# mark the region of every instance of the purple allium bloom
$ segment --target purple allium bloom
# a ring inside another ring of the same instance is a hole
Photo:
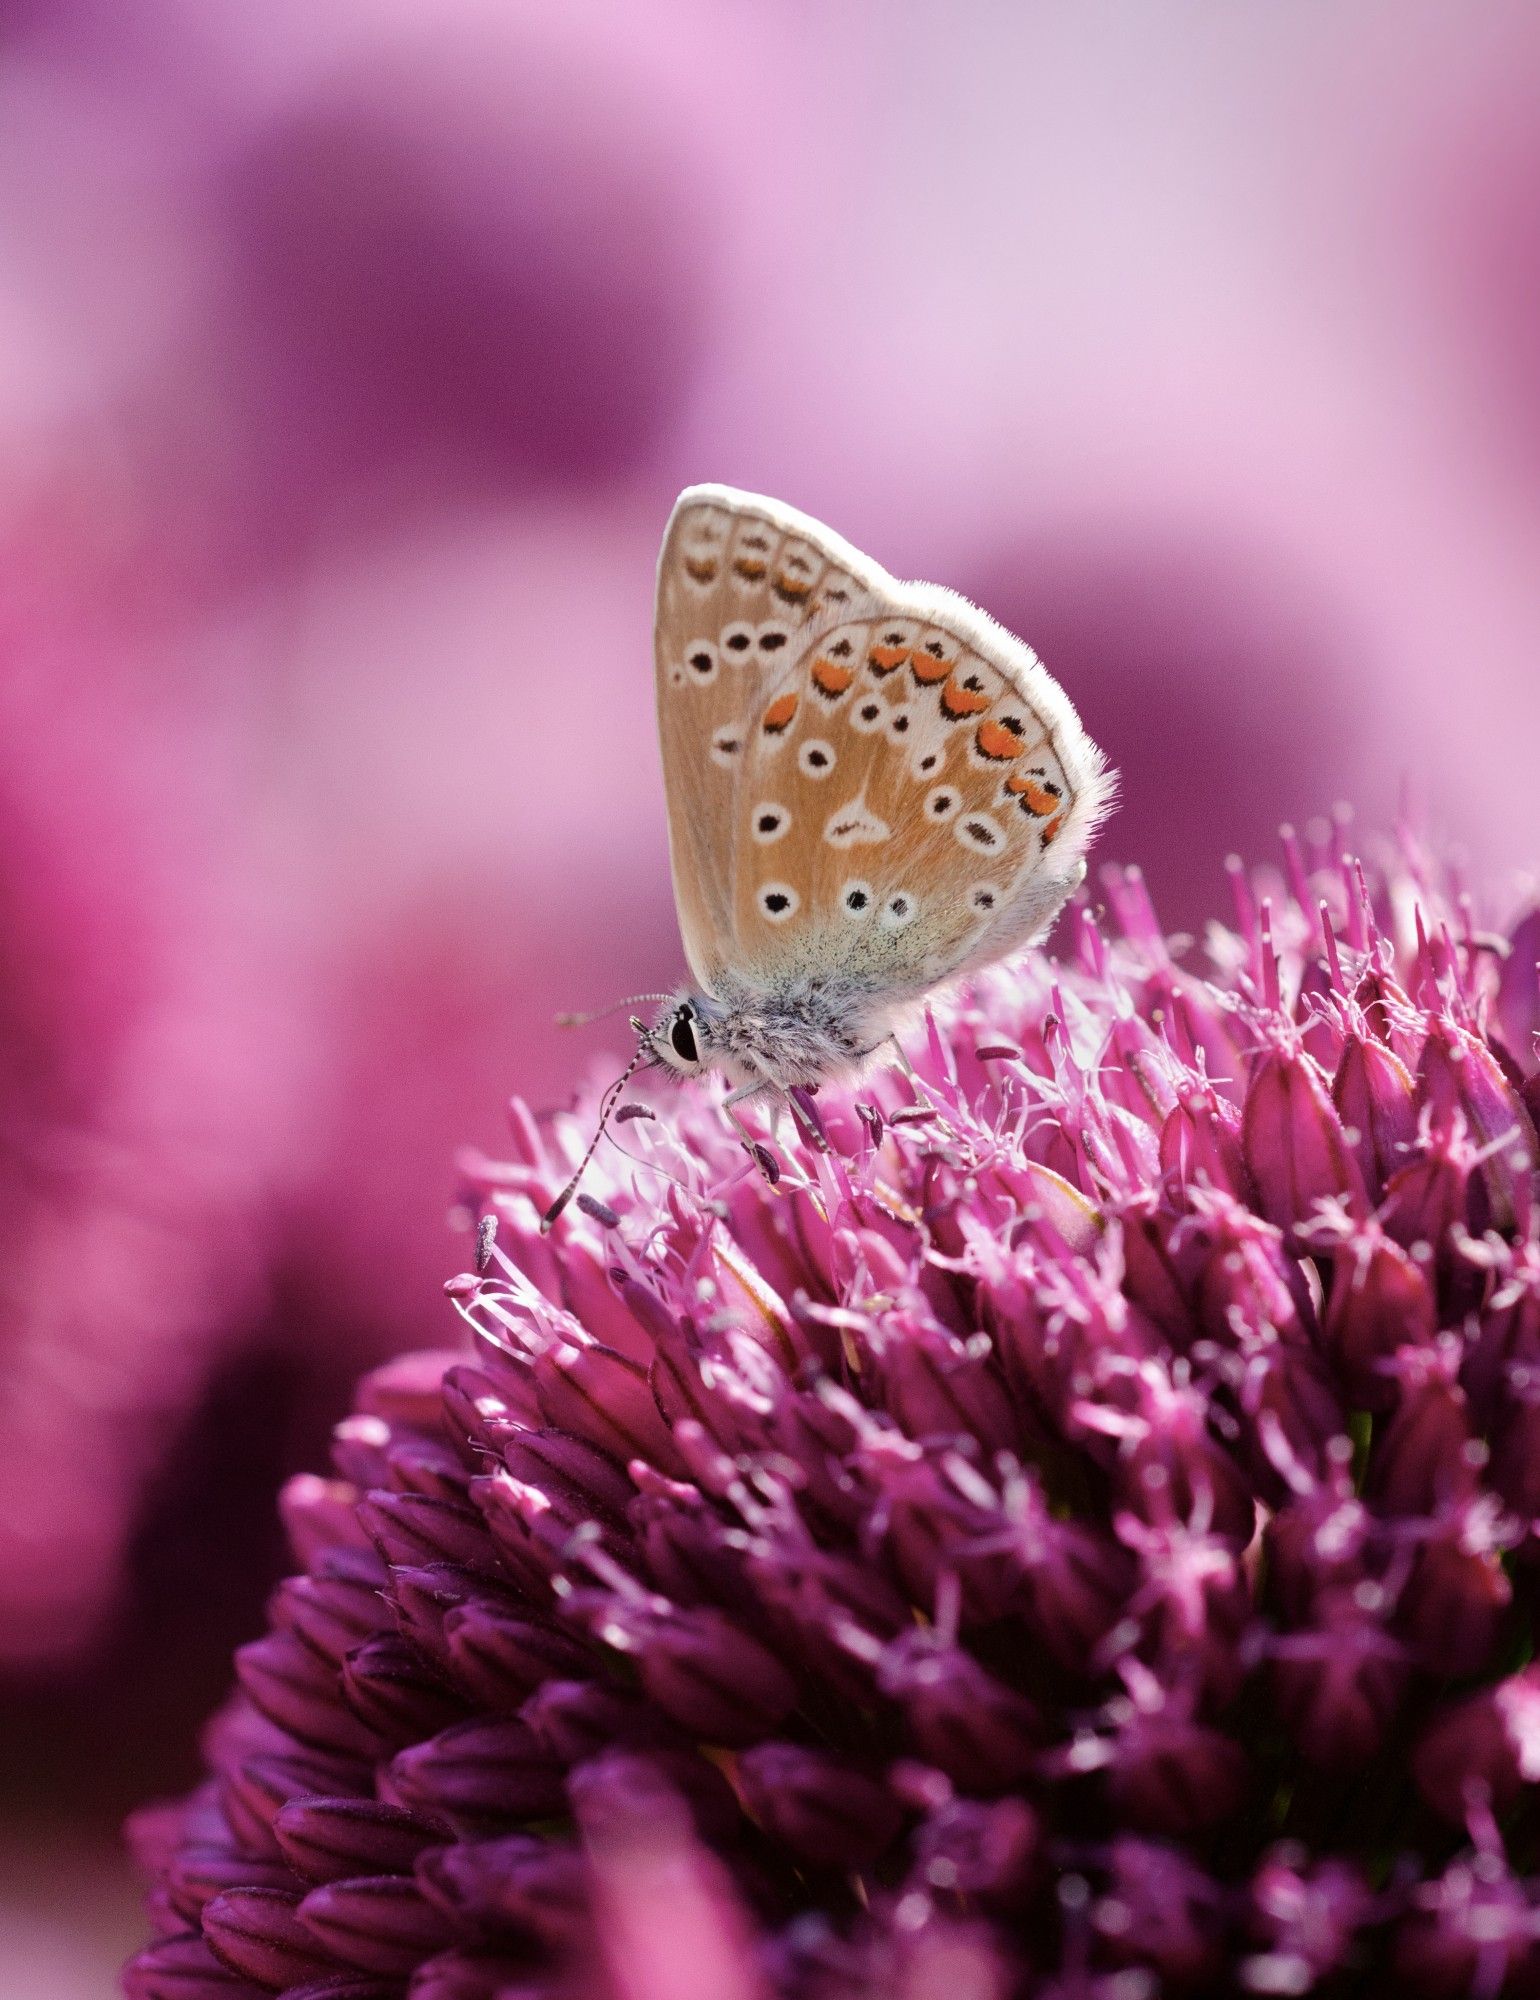
[[[799,1099],[776,1136],[770,1185],[701,1092],[620,1122],[583,1195],[546,1239],[537,1221],[586,1137],[592,1104],[545,1129],[514,1104],[512,1159],[465,1166],[484,1270],[449,1283],[470,1345],[377,1371],[337,1434],[331,1475],[295,1481],[283,1502],[299,1570],[275,1592],[270,1631],[237,1657],[238,1694],[208,1728],[206,1784],[135,1822],[158,1936],[127,1973],[133,2000],[941,2000],[1372,1992],[1486,1996],[1540,1992],[1540,1226],[1536,1201],[1540,916],[1485,931],[1462,894],[1407,847],[1373,877],[1336,859],[1338,834],[1291,846],[1282,884],[1235,878],[1238,924],[1208,934],[1205,973],[1177,962],[1133,872],[1108,878],[1109,923],[1072,913],[1068,958],[993,971],[909,1035],[917,1070]]]

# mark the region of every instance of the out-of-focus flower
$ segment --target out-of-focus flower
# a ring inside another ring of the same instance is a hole
[[[530,815],[567,834],[529,785],[474,827],[457,811],[467,727],[547,729],[537,689],[576,646],[647,698],[645,609],[661,499],[617,501],[675,424],[708,331],[721,220],[702,178],[715,117],[685,64],[593,11],[459,7],[453,33],[343,1],[325,20],[281,0],[261,28],[158,0],[130,22],[62,0],[24,10],[0,92],[0,187],[40,190],[0,235],[0,836],[0,1440],[9,1504],[0,1511],[0,1671],[30,1680],[68,1665],[112,1672],[137,1615],[134,1541],[153,1542],[158,1496],[223,1376],[274,1357],[321,1402],[368,1361],[413,1341],[439,1272],[448,1131],[465,1132],[463,1108],[434,1095],[443,1035],[477,1045],[452,1071],[485,1101],[514,1041],[589,986],[592,924],[553,948],[549,991],[519,980],[517,956],[477,923],[487,849],[517,858],[489,892],[516,921],[549,874]],[[636,520],[634,576],[595,590],[587,509]],[[651,772],[628,748],[610,805],[635,820]],[[541,617],[490,606],[525,566],[538,567]],[[392,829],[358,819],[345,793],[394,799]],[[423,791],[380,775],[408,737]],[[607,636],[565,616],[577,589]]]
[[[1374,881],[1336,856],[1340,838],[1290,857],[1294,888],[1238,881],[1238,928],[1212,927],[1205,974],[1173,961],[1136,875],[1108,876],[1116,940],[1082,907],[1069,920],[1074,963],[997,970],[910,1035],[918,1073],[797,1098],[774,1138],[779,1177],[768,1186],[701,1093],[624,1119],[580,1198],[549,1238],[537,1226],[593,1111],[542,1128],[515,1103],[512,1158],[464,1162],[485,1268],[449,1282],[471,1350],[408,1358],[367,1378],[324,1476],[296,1480],[283,1503],[298,1570],[275,1594],[270,1631],[237,1656],[238,1692],[207,1731],[205,1785],[136,1822],[158,1936],[127,1973],[133,2000],[476,2000],[958,1996],[1331,1991],[1389,1963],[1416,1994],[1529,1992],[1540,1977],[1540,1891],[1528,1831],[1540,1800],[1540,1689],[1529,1665],[1538,1502],[1526,1462],[1540,1349],[1533,1042],[1511,1037],[1533,1012],[1508,953],[1533,922],[1488,932],[1409,854]]]
[[[1158,505],[1146,513],[1067,534],[1061,522],[1000,544],[981,531],[983,550],[960,550],[960,585],[1013,630],[1025,633],[1055,674],[1096,716],[1108,755],[1123,776],[1117,832],[1120,852],[1142,856],[1166,925],[1185,929],[1204,920],[1212,900],[1216,843],[1247,854],[1271,840],[1304,798],[1330,799],[1342,791],[1344,761],[1365,725],[1355,711],[1356,675],[1344,629],[1298,580],[1281,573],[1280,552],[1236,546],[1213,523],[1181,531]],[[1172,813],[1171,799],[1212,795],[1212,813]],[[1315,720],[1280,760],[1271,746],[1291,737],[1302,710]],[[1248,771],[1248,784],[1214,787],[1215,772]],[[1246,689],[1244,700],[1216,699],[1225,687]]]
[[[71,653],[80,635],[61,606],[35,603],[26,551],[4,542],[17,590],[0,628],[0,1435],[7,1498],[0,1510],[0,1672],[59,1664],[85,1653],[118,1607],[129,1565],[126,1551],[145,1486],[208,1377],[222,1336],[261,1314],[263,1293],[252,1241],[256,1193],[272,1170],[272,1131],[287,1096],[276,1057],[266,1104],[233,1070],[237,1027],[257,1020],[202,971],[213,935],[172,844],[199,824],[194,810],[172,813],[153,835],[139,810],[153,768],[138,730],[83,642],[71,663],[78,703],[61,705],[52,671],[35,671],[39,652]]]

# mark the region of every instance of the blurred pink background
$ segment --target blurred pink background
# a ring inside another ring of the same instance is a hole
[[[670,981],[679,970],[651,716],[649,611],[656,546],[676,489],[706,477],[769,490],[829,520],[893,569],[964,588],[1038,646],[1126,777],[1105,853],[1143,863],[1173,928],[1220,906],[1222,856],[1346,799],[1383,822],[1406,781],[1494,882],[1537,866],[1540,688],[1540,17],[1527,5],[1295,8],[761,4],[358,0],[13,0],[0,27],[0,1467],[0,1677],[8,1718],[0,1780],[0,1952],[30,2000],[95,2000],[138,1928],[112,1829],[128,1802],[188,1779],[194,1731],[272,1575],[271,1493],[285,1470],[316,1457],[351,1376],[374,1355],[448,1332],[438,1284],[464,1257],[446,1219],[458,1143],[496,1144],[509,1091],[549,1103],[617,1036],[557,1034],[551,1013]]]

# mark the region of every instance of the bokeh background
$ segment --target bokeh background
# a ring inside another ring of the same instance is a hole
[[[193,1734],[278,1562],[270,1500],[285,1471],[316,1459],[350,1377],[376,1356],[448,1334],[439,1284],[465,1257],[448,1221],[457,1144],[497,1145],[508,1092],[554,1102],[614,1035],[558,1036],[550,1014],[670,981],[679,970],[651,718],[649,607],[656,544],[676,489],[704,477],[771,490],[827,519],[894,569],[959,585],[1037,645],[1126,775],[1106,853],[1143,863],[1174,929],[1220,904],[1222,857],[1345,800],[1383,824],[1406,786],[1498,886],[1540,860],[1540,16],[1529,3],[1296,5],[632,0],[10,0],[0,11],[0,1800],[0,1962],[27,2000],[98,2000],[139,1928],[115,1824],[129,1802],[190,1778]]]

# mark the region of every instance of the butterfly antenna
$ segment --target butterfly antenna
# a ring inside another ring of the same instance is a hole
[[[561,1191],[543,1215],[540,1226],[542,1236],[548,1233],[576,1192],[583,1177],[606,1130],[610,1117],[621,1092],[644,1058],[645,1045],[640,1045],[623,1072],[608,1088],[601,1103],[596,1130],[578,1166]]]
[[[620,1000],[604,1008],[587,1012],[562,1012],[555,1016],[556,1025],[569,1028],[581,1027],[610,1016],[624,1009],[642,1002],[663,1001],[674,997],[667,993],[646,993]]]

